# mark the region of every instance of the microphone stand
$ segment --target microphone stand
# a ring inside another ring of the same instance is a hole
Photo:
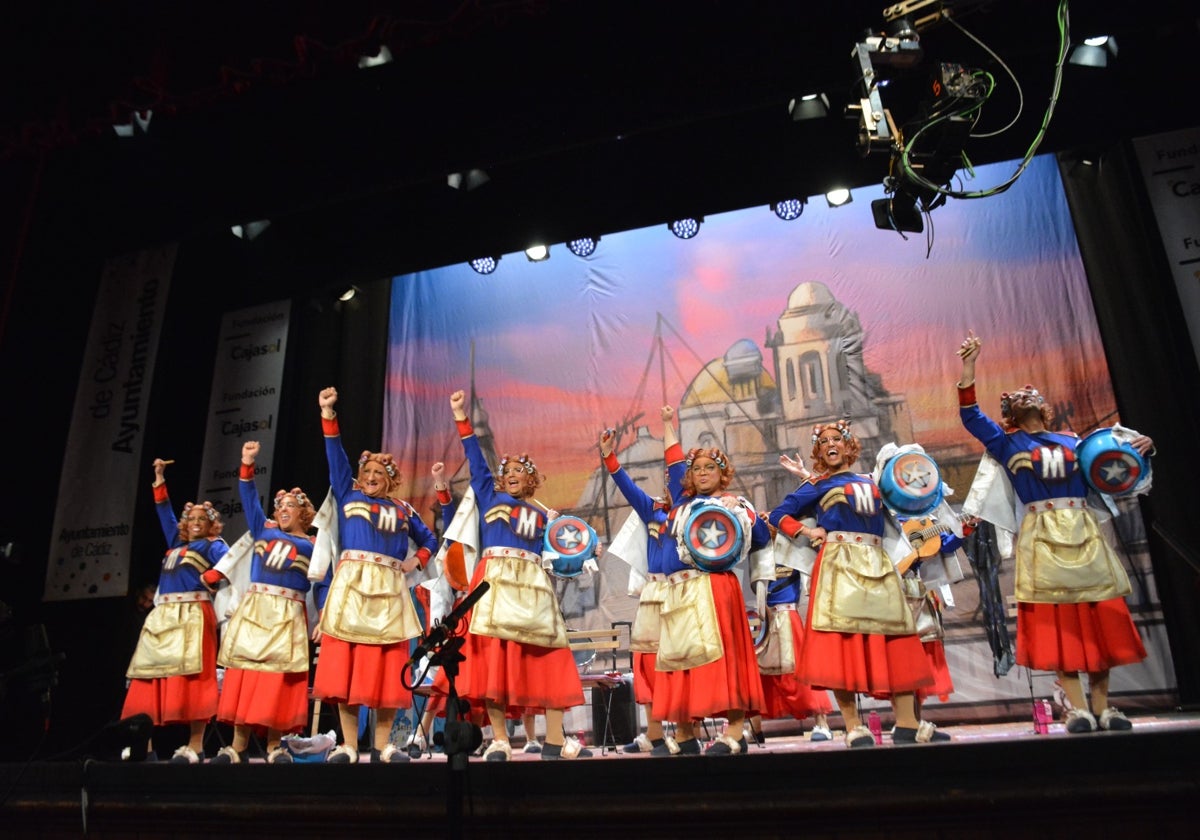
[[[460,635],[449,638],[430,655],[430,663],[440,665],[448,683],[446,719],[442,743],[450,771],[447,789],[447,813],[450,824],[450,838],[462,837],[462,803],[465,790],[465,774],[469,761],[469,756],[482,742],[482,730],[467,719],[466,709],[456,694],[455,679],[458,674],[459,663],[466,659],[460,651],[466,639]]]

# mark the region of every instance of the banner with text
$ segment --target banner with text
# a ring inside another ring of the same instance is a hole
[[[220,511],[226,523],[224,537],[231,543],[245,531],[246,525],[238,490],[238,473],[243,442],[257,440],[262,446],[256,469],[260,494],[270,491],[270,465],[274,454],[277,418],[287,345],[290,301],[279,301],[226,314],[218,341],[198,491],[195,501],[211,501]],[[270,514],[270,505],[263,507]]]
[[[60,481],[44,595],[46,601],[121,596],[127,594],[132,534],[149,392],[176,253],[175,244],[158,249],[136,252],[108,261],[101,280],[83,360]]]

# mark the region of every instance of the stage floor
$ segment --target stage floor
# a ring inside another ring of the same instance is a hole
[[[439,753],[399,765],[267,765],[259,760],[244,766],[187,766],[90,760],[0,765],[0,833],[7,837],[176,838],[387,836],[411,832],[437,837],[706,837],[746,831],[759,838],[987,838],[1146,837],[1191,836],[1200,795],[1200,711],[1133,715],[1133,732],[1070,735],[1055,721],[1046,735],[1034,734],[1032,722],[945,726],[953,741],[926,745],[894,745],[885,731],[882,747],[849,750],[840,739],[813,743],[806,734],[768,732],[765,746],[751,745],[746,756],[658,758],[598,749],[592,759],[552,762],[517,750],[511,763],[449,761]]]

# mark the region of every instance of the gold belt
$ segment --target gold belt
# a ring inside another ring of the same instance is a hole
[[[708,573],[693,569],[684,569],[668,575],[660,573],[649,573],[647,576],[648,581],[665,582],[671,585],[677,584],[693,578],[696,578]]]
[[[541,555],[536,553],[513,547],[502,546],[486,548],[482,553],[482,558],[486,559],[494,557],[505,558],[512,558],[524,560],[535,563],[540,565],[542,561]]]
[[[251,583],[248,589],[248,593],[258,593],[278,596],[301,603],[305,601],[305,593],[299,591],[291,588],[278,585],[274,585],[262,583]]]
[[[344,550],[340,556],[340,560],[350,560],[374,563],[380,565],[388,567],[399,572],[403,561],[391,556],[355,550]]]
[[[155,599],[155,604],[180,603],[185,603],[203,601],[211,601],[213,596],[207,591],[190,591],[188,592],[161,594],[157,595]]]
[[[1030,503],[1026,505],[1026,510],[1031,513],[1047,511],[1058,509],[1073,509],[1085,507],[1085,500],[1077,497],[1062,497]]]
[[[861,545],[878,547],[882,545],[882,537],[861,532],[829,531],[825,538],[825,543],[834,542],[849,542]]]

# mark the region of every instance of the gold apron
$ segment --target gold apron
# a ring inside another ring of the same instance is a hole
[[[772,676],[794,673],[796,669],[794,633],[790,615],[795,610],[768,608],[769,624],[766,640],[757,651],[757,658],[760,674]]]
[[[422,635],[422,627],[406,583],[406,576],[399,568],[399,561],[380,555],[368,555],[362,552],[345,551],[337,565],[322,615],[321,632],[350,643],[384,645],[399,643]]]
[[[217,661],[221,666],[256,671],[295,673],[309,671],[309,650],[307,634],[307,617],[303,600],[265,592],[250,591],[239,605],[224,631]]]
[[[630,648],[632,652],[647,653],[658,653],[661,634],[661,613],[667,584],[662,575],[651,574],[642,590],[631,630]]]
[[[540,555],[512,547],[497,547],[483,550],[482,558],[486,565],[483,579],[490,585],[473,608],[469,629],[471,633],[548,648],[567,648],[569,644],[559,604],[549,577],[542,567]]]
[[[138,642],[125,676],[131,679],[149,679],[197,674],[203,671],[203,644],[205,635],[203,605],[208,598],[180,603],[157,604],[147,616],[140,633]]]
[[[1016,598],[1018,602],[1063,603],[1097,602],[1127,595],[1132,591],[1129,579],[1119,559],[1101,533],[1095,516],[1085,508],[1068,508],[1059,499],[1031,505],[1021,524],[1015,549],[1016,561]]]
[[[893,565],[882,549],[880,538],[873,535],[839,531],[828,533],[821,551],[819,569],[812,594],[811,629],[816,631],[895,635],[909,635],[915,633],[914,618],[902,591],[900,578]]]
[[[915,573],[902,577],[903,588],[910,608],[913,614],[917,633],[923,643],[944,639],[944,630],[938,605],[922,580]]]
[[[679,671],[715,662],[725,654],[709,575],[688,570],[671,576],[671,580],[679,580],[665,587],[661,611],[661,633],[656,665],[656,671]]]

